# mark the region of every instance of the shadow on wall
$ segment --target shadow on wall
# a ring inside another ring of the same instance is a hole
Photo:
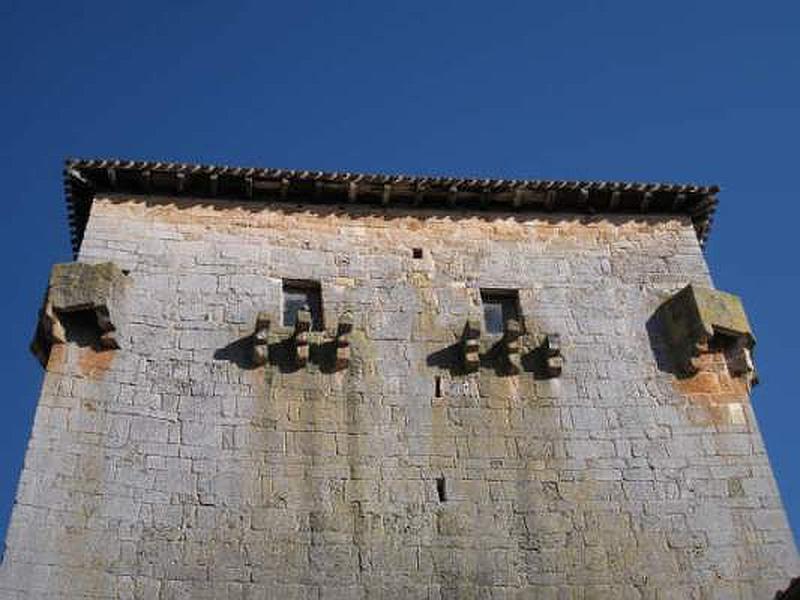
[[[657,367],[660,371],[667,373],[679,378],[687,378],[689,376],[678,369],[672,357],[669,345],[666,336],[663,315],[664,306],[662,303],[646,322],[646,330],[648,335],[649,343],[655,359]]]
[[[58,316],[64,328],[67,343],[73,343],[80,347],[90,347],[96,351],[100,351],[104,349],[100,342],[103,332],[98,323],[96,313],[94,309],[88,309],[65,312],[60,312]]]
[[[213,359],[231,362],[241,369],[247,370],[256,368],[252,360],[253,340],[251,334],[242,338],[236,340],[223,347],[216,350],[213,355]]]
[[[231,362],[241,369],[246,370],[253,370],[259,367],[253,360],[254,341],[252,334],[236,340],[225,346],[216,350],[213,355],[213,359]],[[280,341],[269,343],[268,348],[269,364],[278,368],[281,373],[288,374],[294,373],[305,368],[303,365],[299,365],[296,359],[295,341],[293,337],[288,337]],[[336,345],[335,340],[327,340],[321,343],[310,343],[309,348],[309,362],[315,365],[321,373],[330,374],[337,372],[336,359]]]
[[[258,368],[253,359],[254,340],[252,335],[246,335],[213,352],[213,359],[230,362],[244,370],[252,370]],[[445,370],[453,377],[467,376],[471,371],[465,368],[462,356],[462,345],[460,341],[427,355],[426,362],[427,366]],[[268,344],[269,364],[278,368],[281,373],[290,374],[305,368],[297,363],[294,338],[290,337]],[[480,368],[492,370],[496,376],[507,376],[517,374],[517,370],[509,362],[504,343],[501,338],[495,342],[484,352],[480,354]],[[327,340],[321,343],[310,343],[309,362],[315,365],[321,373],[331,374],[338,371],[336,363],[336,340]],[[522,371],[532,373],[536,379],[550,379],[546,366],[547,356],[542,346],[523,353],[521,360]]]
[[[792,580],[789,587],[785,590],[776,594],[775,600],[800,600],[800,576]]]
[[[464,367],[462,342],[460,341],[428,355],[426,361],[427,366],[445,370],[453,377],[460,377],[468,375],[470,371]],[[508,376],[518,374],[518,372],[509,361],[503,339],[495,341],[485,352],[479,354],[480,368],[492,370],[496,376]],[[552,378],[547,369],[547,355],[545,349],[540,346],[522,354],[520,362],[522,371],[533,373],[535,380]]]

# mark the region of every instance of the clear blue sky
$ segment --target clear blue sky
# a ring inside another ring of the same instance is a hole
[[[707,253],[717,286],[743,295],[758,337],[756,358],[763,384],[754,393],[755,408],[795,531],[800,530],[800,463],[798,459],[800,324],[800,263],[795,245],[800,234],[797,174],[800,131],[800,3],[724,1],[473,2],[356,1],[352,2],[28,2],[5,0],[0,7],[2,202],[2,301],[4,334],[0,350],[0,535],[3,539],[43,372],[27,350],[51,263],[70,260],[60,165],[65,156],[140,158],[315,169],[379,171],[555,179],[624,179],[722,184],[721,203]]]

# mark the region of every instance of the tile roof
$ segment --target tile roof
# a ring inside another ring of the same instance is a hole
[[[684,184],[588,181],[514,180],[372,174],[235,167],[147,161],[68,159],[65,164],[64,181],[70,224],[73,251],[77,254],[88,218],[92,200],[96,193],[127,193],[139,195],[182,195],[194,197],[262,201],[296,201],[327,203],[352,202],[424,208],[442,208],[453,211],[525,211],[603,213],[651,213],[684,214],[690,216],[700,242],[704,244],[709,234],[720,187]]]

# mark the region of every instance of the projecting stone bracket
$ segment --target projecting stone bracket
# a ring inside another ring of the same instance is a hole
[[[548,378],[560,377],[563,367],[563,358],[561,354],[561,340],[559,334],[545,334],[541,343],[540,348],[543,355],[544,368],[544,372]]]
[[[521,352],[522,346],[521,339],[523,332],[521,323],[516,319],[508,319],[505,323],[505,329],[502,343],[512,373],[519,373],[522,369]]]
[[[304,367],[312,360],[335,370],[342,370],[349,367],[351,355],[351,336],[353,328],[353,317],[348,311],[340,316],[334,335],[323,332],[311,332],[312,318],[309,310],[299,310],[293,327],[272,327],[272,318],[269,313],[261,312],[257,314],[255,326],[252,336],[251,362],[255,366],[262,366],[268,364],[284,364],[288,361],[295,367]],[[270,348],[276,350],[271,353]]]
[[[307,364],[309,357],[309,332],[311,328],[311,311],[304,309],[297,312],[293,336],[294,356],[297,365],[302,367]]]
[[[350,361],[351,349],[350,339],[353,328],[353,316],[349,313],[344,313],[339,319],[337,326],[337,330],[335,344],[336,353],[335,366],[337,370],[346,369],[349,365]]]
[[[704,365],[709,364],[705,357],[711,354],[720,354],[724,356],[730,374],[737,377],[745,377],[749,386],[758,382],[752,356],[755,340],[740,298],[735,295],[704,287],[688,285],[663,304],[658,310],[672,359],[680,375],[691,376],[704,369]]]
[[[76,262],[53,265],[47,290],[31,346],[31,350],[43,366],[47,365],[52,346],[74,340],[79,343],[96,346],[100,349],[115,349],[120,348],[117,333],[122,317],[122,302],[127,279],[124,273],[113,263],[89,264]]]
[[[476,372],[480,366],[480,321],[474,317],[468,318],[463,331],[461,341],[461,356],[464,368],[466,372]]]
[[[252,363],[257,366],[262,366],[268,363],[269,359],[269,333],[271,321],[270,315],[265,312],[259,312],[256,317],[255,330],[252,339]]]
[[[505,322],[502,336],[483,334],[478,316],[468,317],[456,344],[429,355],[428,365],[450,369],[453,374],[464,374],[475,373],[482,367],[495,370],[498,375],[512,375],[530,371],[538,379],[554,378],[560,376],[563,365],[560,336],[556,334],[526,333],[520,321],[515,319],[510,319]]]

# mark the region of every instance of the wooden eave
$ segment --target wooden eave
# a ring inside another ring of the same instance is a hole
[[[360,203],[406,208],[439,208],[450,211],[496,211],[642,214],[646,213],[683,214],[690,216],[701,245],[708,239],[720,187],[688,184],[588,181],[511,180],[350,173],[251,168],[145,161],[68,159],[65,164],[64,179],[73,253],[78,254],[94,196],[99,193],[127,193],[137,195],[169,195],[265,202]]]

